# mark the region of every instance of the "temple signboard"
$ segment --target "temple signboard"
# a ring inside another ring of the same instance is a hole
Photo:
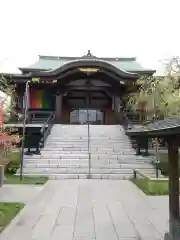
[[[96,72],[100,69],[96,68],[80,68],[78,69],[82,72]]]

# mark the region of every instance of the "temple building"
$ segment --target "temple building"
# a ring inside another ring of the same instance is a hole
[[[25,68],[20,68],[22,74],[15,74],[11,76],[12,81],[16,83],[16,89],[18,98],[17,105],[17,112],[23,112],[23,99],[25,94],[25,90],[28,80],[28,112],[34,116],[34,120],[39,118],[38,114],[54,112],[55,114],[55,122],[59,124],[84,124],[88,122],[91,124],[116,124],[119,119],[117,119],[117,114],[120,110],[121,105],[126,104],[122,102],[123,97],[130,92],[134,91],[137,87],[136,81],[143,75],[151,75],[156,71],[149,69],[145,69],[137,62],[136,58],[100,58],[93,55],[88,51],[87,55],[80,57],[39,56],[39,60],[34,64]]]
[[[146,158],[138,158],[135,153],[141,154],[140,149],[147,149],[148,142],[145,138],[139,139],[139,137],[130,139],[126,135],[126,131],[133,125],[127,116],[126,111],[126,100],[130,93],[136,91],[142,84],[139,80],[141,76],[150,76],[156,71],[149,69],[145,69],[137,62],[136,58],[100,58],[93,55],[88,51],[87,55],[80,57],[69,57],[39,56],[39,60],[34,64],[25,68],[20,68],[21,74],[6,75],[15,85],[17,95],[16,108],[18,115],[18,119],[11,120],[6,126],[12,128],[11,132],[17,132],[22,136],[21,147],[21,166],[17,173],[22,177],[24,173],[29,176],[41,175],[39,176],[47,176],[53,179],[73,178],[78,179],[85,178],[89,179],[93,178],[98,179],[128,179],[133,177],[133,169],[147,169],[154,175],[155,169]]]

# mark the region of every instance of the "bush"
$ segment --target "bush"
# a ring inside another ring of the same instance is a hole
[[[169,171],[168,162],[161,162],[157,165],[159,170],[161,170],[161,174],[165,176],[168,176],[169,175]]]
[[[19,168],[20,162],[20,156],[19,152],[14,152],[10,154],[9,155],[9,161],[6,167],[6,169],[5,173],[11,174],[15,174]]]
[[[159,155],[159,159],[160,161],[157,165],[158,169],[162,171],[160,172],[165,176],[169,176],[169,168],[168,159],[168,155],[166,154],[161,154],[163,155]],[[179,167],[179,174],[180,172],[180,165]]]
[[[13,152],[13,148],[18,146],[16,145],[19,144],[21,140],[18,134],[13,134],[13,131],[12,133],[11,129],[4,128],[0,128],[0,147],[1,157],[0,164],[3,164],[5,169],[5,173],[9,173],[13,174],[16,173],[16,172],[19,167],[20,162],[19,161],[19,152]]]

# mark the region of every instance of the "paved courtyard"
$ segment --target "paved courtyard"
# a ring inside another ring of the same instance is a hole
[[[164,234],[168,229],[168,215],[164,213],[162,209],[158,208],[158,203],[151,198],[146,196],[135,186],[130,181],[92,180],[63,180],[59,181],[49,181],[37,196],[31,201],[27,205],[5,230],[0,236],[0,240],[49,240],[137,240],[158,240],[163,239]]]

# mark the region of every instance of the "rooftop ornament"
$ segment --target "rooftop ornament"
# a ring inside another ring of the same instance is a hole
[[[89,49],[87,55],[89,57],[93,57],[93,56],[90,51]]]
[[[89,49],[87,53],[87,54],[82,57],[85,58],[95,58],[97,57],[93,55]]]

